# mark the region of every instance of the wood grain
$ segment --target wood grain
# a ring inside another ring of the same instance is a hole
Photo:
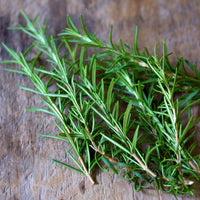
[[[148,199],[155,200],[176,199],[170,194],[165,194],[150,188],[136,193],[133,188],[133,184],[122,180],[117,177],[112,173],[101,173],[97,171],[97,185],[92,185],[88,179],[76,173],[52,163],[51,159],[56,158],[62,161],[71,163],[65,153],[65,149],[70,149],[66,144],[53,140],[40,137],[41,133],[50,134],[56,134],[56,130],[53,124],[53,118],[48,115],[39,113],[25,113],[26,109],[42,105],[37,95],[19,89],[17,85],[31,86],[30,81],[23,76],[6,72],[2,69],[7,66],[0,65],[0,132],[1,136],[0,145],[0,200],[77,200],[81,199],[86,200],[144,200]],[[55,35],[66,26],[66,15],[69,13],[76,25],[80,27],[79,15],[82,13],[84,17],[87,29],[91,32],[97,32],[99,37],[108,40],[109,36],[109,27],[111,23],[115,26],[113,36],[116,43],[120,37],[127,43],[132,44],[134,37],[135,26],[138,25],[140,29],[139,40],[139,45],[141,48],[145,46],[149,47],[151,53],[153,50],[153,44],[158,43],[158,52],[161,52],[162,38],[167,40],[168,51],[172,51],[178,56],[182,56],[198,65],[200,64],[199,56],[200,46],[200,0],[156,0],[112,0],[108,1],[104,0],[37,0],[33,1],[29,0],[0,0],[0,41],[5,43],[10,47],[18,51],[23,51],[30,43],[30,39],[25,35],[20,32],[6,30],[8,26],[14,26],[25,22],[20,14],[20,9],[24,10],[31,19],[39,13],[41,13],[39,19],[43,25],[47,18],[49,22],[49,33]],[[197,191],[193,197],[187,196],[181,196],[177,198],[184,200],[188,199],[195,200],[200,199],[200,186],[197,185]],[[9,57],[0,44],[0,61]],[[17,66],[10,66],[16,69]],[[172,57],[172,62],[175,58],[176,57]],[[196,109],[194,112],[199,113]]]

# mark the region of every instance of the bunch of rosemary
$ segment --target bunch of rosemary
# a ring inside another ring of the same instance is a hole
[[[96,165],[104,171],[111,170],[120,177],[133,182],[136,190],[149,187],[149,183],[155,182],[156,188],[174,194],[193,194],[193,185],[199,178],[200,155],[194,155],[193,151],[196,144],[188,142],[195,133],[194,126],[200,118],[194,119],[191,113],[191,107],[200,102],[200,73],[192,63],[179,57],[176,65],[172,66],[169,61],[165,41],[163,41],[163,56],[158,59],[155,45],[154,55],[150,56],[147,49],[141,52],[137,49],[137,41],[138,29],[136,28],[135,40],[133,48],[122,42],[118,45],[112,43],[112,25],[111,27],[109,43],[98,39],[95,34],[88,33],[85,27],[81,15],[82,32],[79,31],[68,15],[67,20],[68,27],[55,39],[51,36],[46,36],[46,25],[44,30],[36,18],[32,21],[22,12],[27,24],[26,28],[21,26],[12,29],[21,30],[33,38],[33,44],[23,53],[17,53],[3,44],[5,48],[13,58],[2,63],[13,63],[21,65],[21,70],[6,69],[10,71],[28,76],[34,85],[34,89],[21,86],[21,88],[40,95],[45,108],[33,108],[28,111],[42,111],[57,117],[56,125],[61,132],[57,135],[41,135],[43,136],[65,141],[70,144],[75,154],[66,151],[73,162],[73,166],[54,160],[53,161],[87,176],[93,184],[92,172]],[[191,68],[193,76],[188,75],[185,65]],[[46,58],[46,62],[41,65],[37,60]],[[180,122],[183,116],[188,122],[184,125]],[[91,57],[91,52],[86,54],[89,48],[94,50]],[[37,55],[29,59],[33,54],[37,49]]]

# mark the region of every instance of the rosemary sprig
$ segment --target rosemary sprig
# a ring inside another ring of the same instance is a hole
[[[195,143],[188,147],[188,142],[195,133],[192,129],[200,118],[194,120],[190,108],[200,102],[199,78],[200,73],[195,66],[188,61],[179,57],[176,66],[170,65],[165,41],[163,41],[163,56],[158,60],[155,46],[154,55],[150,56],[147,49],[140,52],[137,46],[138,27],[136,29],[135,40],[133,48],[121,41],[119,45],[112,43],[112,25],[111,27],[109,43],[98,39],[95,34],[91,35],[86,29],[81,15],[82,33],[77,29],[68,15],[67,18],[68,27],[60,33],[56,39],[52,36],[46,36],[47,26],[43,29],[36,17],[31,22],[23,11],[22,13],[27,23],[26,27],[20,26],[12,29],[21,30],[33,38],[33,44],[23,53],[18,54],[4,44],[5,48],[14,59],[1,62],[4,63],[15,63],[21,65],[21,70],[7,70],[28,76],[33,83],[35,89],[22,86],[20,88],[39,94],[44,104],[44,108],[33,108],[28,111],[41,111],[56,116],[55,124],[61,132],[57,135],[41,135],[47,137],[62,140],[69,143],[74,152],[73,156],[67,149],[67,154],[74,163],[74,166],[55,160],[53,161],[85,175],[94,183],[91,173],[96,165],[105,171],[109,168],[121,178],[132,181],[136,190],[148,187],[148,183],[155,182],[156,188],[175,194],[193,194],[193,183],[199,179],[199,173],[200,155],[193,155]],[[182,115],[187,112],[188,121],[185,127],[181,123]],[[192,77],[186,72],[185,63],[195,72]],[[27,58],[34,49],[39,53],[31,59]],[[94,48],[94,53],[90,56],[85,56],[89,48]],[[41,66],[38,58],[45,58],[46,62]],[[71,42],[76,44],[73,49]]]

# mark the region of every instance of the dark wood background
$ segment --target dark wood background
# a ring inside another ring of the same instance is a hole
[[[165,194],[160,191],[156,191],[153,189],[147,189],[140,192],[135,192],[133,188],[133,184],[122,180],[111,173],[103,173],[97,172],[97,180],[99,184],[93,186],[88,179],[74,172],[52,163],[51,159],[55,158],[66,162],[70,162],[65,154],[66,144],[41,137],[41,133],[56,133],[53,123],[53,118],[45,114],[37,113],[26,113],[25,110],[31,107],[40,106],[41,102],[37,95],[19,89],[17,85],[31,86],[30,81],[23,76],[6,72],[2,69],[7,66],[0,65],[0,72],[0,175],[0,200],[77,200],[81,199],[86,200],[141,200],[148,199],[155,200],[176,199],[170,194]],[[80,27],[79,17],[82,12],[87,29],[91,32],[97,31],[99,37],[108,40],[109,36],[109,29],[111,22],[114,26],[113,36],[116,43],[120,37],[127,43],[132,44],[134,37],[135,26],[138,25],[140,30],[139,39],[139,45],[142,49],[145,45],[153,53],[153,47],[156,42],[158,45],[158,51],[162,52],[162,38],[166,39],[169,52],[173,51],[175,55],[182,56],[198,65],[200,64],[200,0],[111,0],[109,1],[103,0],[13,0],[0,0],[0,42],[4,42],[10,47],[18,51],[22,51],[29,45],[30,41],[28,37],[20,32],[6,30],[8,26],[16,26],[24,21],[20,13],[20,9],[24,10],[31,19],[39,13],[40,15],[39,19],[43,25],[47,18],[49,22],[49,33],[55,35],[66,26],[66,15],[70,14],[74,22]],[[192,199],[200,199],[200,191],[197,191],[193,197],[187,196],[177,198],[181,200]],[[0,61],[9,57],[0,44]],[[172,56],[172,62],[176,58]],[[200,186],[196,187],[200,190]]]

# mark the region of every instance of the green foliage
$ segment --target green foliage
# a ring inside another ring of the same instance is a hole
[[[47,25],[44,30],[36,18],[32,21],[22,12],[27,23],[26,27],[20,26],[12,29],[21,30],[34,39],[33,44],[23,53],[18,54],[4,44],[2,45],[14,59],[2,62],[6,64],[13,63],[21,65],[21,70],[8,69],[6,70],[28,76],[35,88],[20,87],[25,90],[39,94],[44,104],[44,108],[33,108],[28,111],[39,111],[56,116],[55,124],[60,131],[57,135],[41,135],[46,137],[61,140],[70,144],[74,154],[67,152],[67,154],[74,164],[73,166],[56,160],[54,162],[86,175],[94,183],[91,174],[95,166],[104,171],[108,168],[121,178],[132,181],[136,190],[148,187],[149,183],[155,182],[156,188],[175,194],[193,194],[193,185],[199,178],[199,170],[200,156],[192,153],[195,147],[195,142],[188,147],[187,143],[195,133],[192,129],[200,118],[195,119],[191,114],[191,107],[200,102],[199,91],[200,73],[194,65],[182,58],[177,58],[177,64],[174,66],[169,63],[165,39],[163,43],[163,56],[159,59],[154,47],[154,56],[150,56],[147,48],[140,52],[137,45],[138,28],[136,27],[135,41],[132,48],[121,40],[119,45],[113,43],[111,26],[109,43],[98,39],[95,34],[89,34],[85,27],[82,16],[81,20],[82,32],[77,29],[68,15],[67,18],[68,27],[56,39],[52,36],[46,36]],[[29,60],[27,55],[33,56],[32,50],[39,51],[37,55]],[[93,55],[86,54],[90,46],[95,50]],[[192,70],[194,75],[190,76],[186,69],[185,64]],[[188,118],[185,127],[182,123],[183,114]],[[46,58],[45,64],[40,65],[39,60]]]

